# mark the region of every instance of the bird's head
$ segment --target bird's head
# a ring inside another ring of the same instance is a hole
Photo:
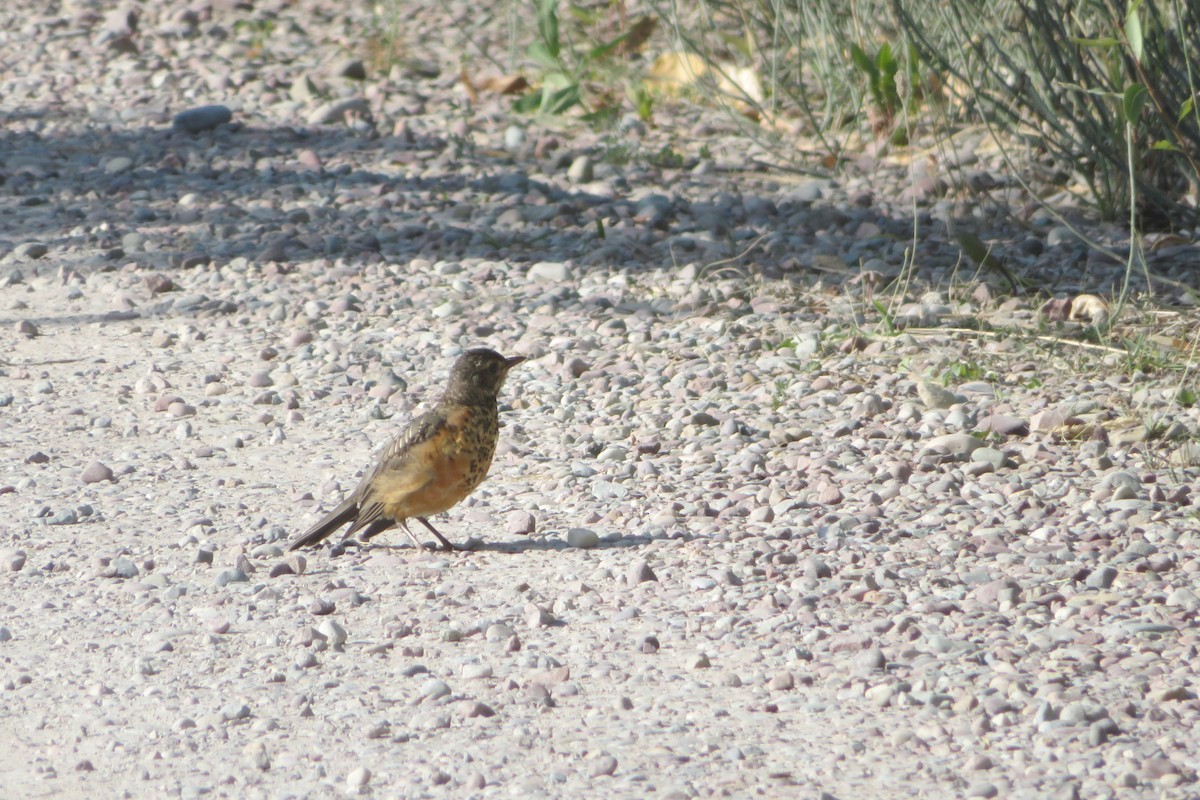
[[[522,356],[507,358],[488,348],[479,348],[466,351],[452,367],[447,393],[452,398],[461,401],[473,402],[495,401],[511,368],[525,360]]]

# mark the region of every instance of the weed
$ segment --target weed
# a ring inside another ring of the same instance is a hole
[[[983,379],[987,374],[985,369],[976,362],[964,362],[960,361],[952,364],[940,373],[938,380],[943,386],[975,380]]]
[[[660,150],[648,158],[649,163],[657,167],[668,169],[677,169],[682,167],[684,163],[684,157],[668,144],[664,144]]]
[[[237,20],[232,27],[234,32],[244,36],[248,39],[247,50],[247,56],[251,58],[258,58],[263,56],[266,50],[267,41],[273,32],[275,27],[274,21],[269,19],[253,19],[251,20]]]
[[[771,401],[772,409],[777,410],[785,405],[787,397],[787,391],[790,385],[788,380],[781,378],[774,381],[774,389]]]
[[[880,323],[883,329],[884,334],[888,336],[896,336],[899,332],[893,315],[887,306],[880,299],[872,299],[871,303],[880,316]]]
[[[897,118],[903,110],[911,109],[917,98],[916,88],[919,80],[918,69],[919,59],[915,47],[911,46],[899,48],[904,56],[903,62],[897,58],[890,43],[883,43],[872,59],[858,44],[851,44],[850,51],[852,62],[867,78],[868,91],[874,103],[875,109],[875,132],[888,132],[894,144],[907,144],[907,128],[897,124]],[[905,70],[902,81],[897,81],[902,66]],[[907,103],[901,92],[907,93]]]
[[[603,64],[611,63],[615,55],[621,52],[621,47],[641,34],[636,26],[615,37],[603,41],[590,43],[586,48],[576,48],[563,32],[559,15],[560,0],[539,0],[537,8],[537,37],[526,52],[542,70],[541,85],[518,99],[513,106],[518,112],[560,115],[578,105],[585,109],[588,121],[599,126],[615,120],[617,109],[610,103],[589,103],[585,97],[584,84]],[[567,7],[575,21],[587,24],[596,23],[597,13],[571,2]],[[650,106],[643,103],[638,106],[639,115],[644,111],[649,114]]]

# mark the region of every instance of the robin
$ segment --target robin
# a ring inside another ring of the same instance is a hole
[[[493,458],[499,431],[497,398],[509,370],[526,359],[520,356],[507,358],[488,348],[467,350],[453,365],[445,392],[433,409],[415,419],[386,449],[352,494],[318,523],[290,543],[289,550],[315,545],[347,523],[352,523],[342,541],[361,531],[362,542],[398,524],[418,547],[423,546],[406,524],[414,517],[435,535],[445,550],[461,549],[445,538],[431,524],[427,517],[447,510],[468,496],[485,478]]]

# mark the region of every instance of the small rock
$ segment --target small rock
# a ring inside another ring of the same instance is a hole
[[[173,128],[177,131],[196,134],[209,130],[230,122],[232,118],[232,112],[228,107],[221,105],[208,105],[187,110],[179,113],[173,119]]]
[[[335,620],[326,618],[318,628],[318,632],[325,636],[328,643],[334,650],[341,650],[347,639],[347,631],[340,625]]]
[[[594,168],[592,160],[588,155],[581,155],[573,160],[567,171],[568,180],[572,183],[586,183],[591,182],[594,178]]]
[[[536,529],[536,522],[534,517],[531,513],[524,511],[517,510],[510,513],[507,518],[506,530],[509,534],[518,535],[528,535],[534,533]]]
[[[18,572],[22,569],[26,562],[26,554],[24,550],[5,549],[0,551],[0,569],[13,572]]]
[[[645,560],[639,559],[631,563],[626,572],[626,584],[631,587],[647,581],[659,581],[654,572]]]
[[[232,583],[248,582],[249,578],[242,570],[235,569],[221,571],[214,579],[214,586],[222,587]]]
[[[107,174],[114,175],[123,173],[128,171],[133,168],[134,163],[132,159],[126,156],[117,156],[106,160],[103,164],[103,169]]]
[[[451,695],[451,690],[448,684],[439,679],[432,678],[424,682],[419,691],[419,697],[423,700],[432,701]]]
[[[222,721],[227,722],[242,720],[249,718],[251,715],[251,710],[249,706],[245,704],[231,704],[222,708],[220,712],[220,717]]]
[[[504,641],[515,634],[512,628],[505,624],[501,623],[493,623],[486,628],[485,635],[485,639],[490,642],[495,642]]]
[[[1114,568],[1110,566],[1103,566],[1090,573],[1086,579],[1085,583],[1088,588],[1106,590],[1112,587],[1118,575],[1118,571]]]
[[[116,557],[110,564],[114,576],[124,579],[130,579],[139,576],[139,569],[135,563],[130,559],[126,557]]]
[[[89,463],[81,473],[80,478],[84,483],[89,484],[114,480],[114,473],[110,468],[98,461],[94,461]]]
[[[335,64],[331,72],[336,76],[352,80],[362,81],[367,79],[367,75],[364,63],[358,59],[346,59]]]
[[[957,460],[966,461],[975,450],[984,446],[983,442],[970,434],[962,433],[951,433],[935,437],[929,441],[922,451],[922,456],[934,453],[944,452]]]
[[[610,755],[605,754],[594,759],[591,764],[589,771],[592,777],[610,776],[614,774],[617,768],[618,764],[617,760]]]
[[[567,264],[560,262],[537,262],[530,267],[526,274],[527,278],[532,281],[552,283],[563,283],[571,279],[571,269]]]
[[[39,334],[39,330],[33,322],[28,320],[20,320],[16,326],[16,332],[19,337],[29,339],[36,338]]]
[[[795,680],[794,675],[790,672],[780,672],[773,676],[770,680],[768,685],[770,689],[778,691],[786,691],[794,689],[795,685]]]
[[[349,773],[346,780],[346,784],[347,790],[353,793],[357,793],[367,786],[372,776],[371,770],[364,766],[360,766]]]
[[[270,767],[270,759],[267,753],[264,743],[260,741],[255,741],[246,745],[243,749],[243,754],[247,761],[252,767],[261,771],[267,771]]]
[[[930,409],[948,409],[953,405],[962,401],[957,395],[942,387],[928,381],[919,381],[917,385],[918,396],[926,407]]]
[[[599,537],[597,533],[591,529],[581,528],[573,528],[568,531],[566,540],[569,547],[581,549],[588,549],[595,548],[599,543]]]
[[[526,624],[533,628],[539,628],[554,625],[557,621],[553,614],[549,611],[535,604],[528,604],[525,609],[524,617]]]
[[[24,258],[36,260],[45,256],[49,250],[48,246],[42,243],[36,242],[29,242],[19,245],[14,249],[13,254],[18,258]]]

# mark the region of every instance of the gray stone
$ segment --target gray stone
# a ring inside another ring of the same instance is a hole
[[[172,122],[174,130],[194,134],[214,129],[232,120],[232,112],[228,107],[221,105],[208,105],[187,110],[176,114]]]

